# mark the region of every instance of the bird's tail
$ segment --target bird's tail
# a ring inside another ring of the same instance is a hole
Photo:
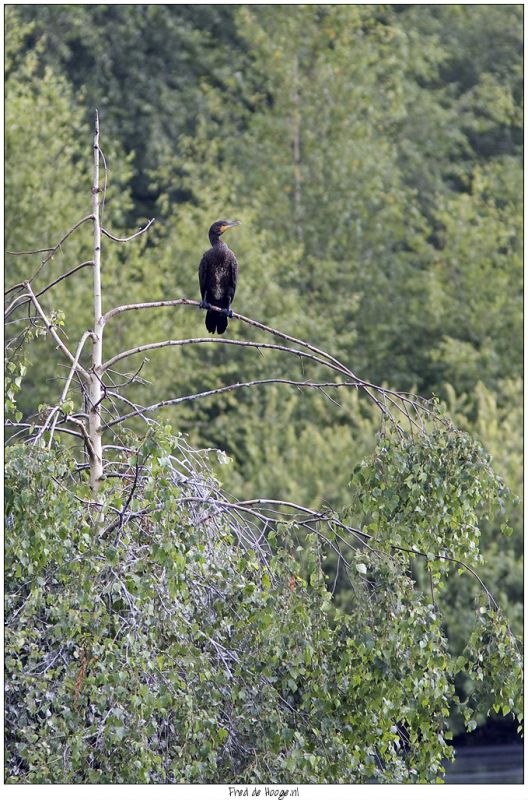
[[[206,327],[209,333],[213,333],[224,334],[228,324],[227,314],[211,310],[208,309],[205,320]]]

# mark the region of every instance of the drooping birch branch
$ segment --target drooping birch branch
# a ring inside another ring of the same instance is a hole
[[[235,509],[240,511],[252,513],[255,508],[263,509],[267,513],[257,512],[259,518],[270,523],[274,523],[283,516],[282,508],[288,508],[303,515],[301,518],[295,513],[290,520],[302,526],[308,523],[317,522],[333,526],[352,536],[356,542],[366,549],[379,555],[385,555],[389,557],[387,553],[376,548],[377,541],[376,537],[358,528],[344,523],[332,509],[319,511],[289,501],[266,498],[258,498],[241,501],[229,501],[219,497],[209,498],[188,496],[180,498],[180,502],[202,504],[210,504],[216,508],[218,513],[222,513],[228,509]],[[445,553],[437,553],[431,554],[387,542],[388,547],[394,551],[407,552],[415,556],[423,558],[427,561],[441,560],[450,562],[465,570],[478,582],[485,594],[491,607],[499,612],[500,608],[491,592],[475,570],[465,562],[455,558]],[[349,547],[353,547],[352,543],[336,533],[336,538]],[[269,513],[275,515],[270,518]]]

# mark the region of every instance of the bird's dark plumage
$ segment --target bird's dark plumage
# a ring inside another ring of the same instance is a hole
[[[230,308],[235,294],[238,274],[238,264],[235,256],[229,248],[220,238],[224,231],[239,224],[239,221],[231,222],[221,220],[213,223],[209,231],[209,239],[212,247],[203,254],[199,267],[199,279],[202,301],[201,306],[208,309],[205,321],[208,332],[221,334],[225,332],[228,324],[228,318],[232,313]],[[209,309],[210,305],[215,306],[226,310],[221,312]]]

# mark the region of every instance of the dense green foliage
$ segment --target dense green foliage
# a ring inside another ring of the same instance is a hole
[[[450,756],[448,718],[453,706],[461,712],[470,731],[476,724],[475,715],[493,703],[505,713],[515,712],[522,720],[520,654],[506,623],[489,596],[472,587],[481,604],[465,648],[456,656],[449,652],[441,606],[418,589],[408,573],[408,553],[422,548],[435,586],[470,552],[478,563],[477,507],[496,503],[504,490],[468,437],[443,426],[431,435],[399,437],[385,433],[372,459],[356,470],[357,498],[349,514],[371,516],[370,538],[349,536],[352,530],[332,518],[324,524],[280,523],[264,538],[253,535],[253,519],[223,494],[206,461],[171,431],[154,428],[118,461],[127,479],[109,479],[102,498],[108,525],[99,532],[86,481],[70,482],[75,470],[65,450],[14,446],[8,450],[6,584],[7,770],[11,780],[35,782],[293,782],[436,781],[442,777],[441,759]],[[353,597],[349,604],[336,603],[329,587],[327,560],[332,546],[341,551],[340,562],[346,573],[339,586]],[[466,706],[456,695],[455,675],[466,674],[479,686]],[[424,483],[437,483],[429,499],[430,525],[421,523],[426,513],[411,501],[424,504]],[[435,514],[440,514],[451,542],[438,542]],[[389,517],[386,512],[396,503],[402,510]]]
[[[109,182],[104,197],[104,226],[121,235],[156,216],[147,236],[124,245],[103,241],[103,306],[197,295],[197,266],[211,221],[223,216],[243,219],[229,239],[241,266],[234,310],[316,344],[349,365],[360,377],[403,391],[439,396],[459,431],[431,420],[414,436],[380,428],[379,409],[352,390],[318,392],[277,385],[251,388],[165,409],[161,415],[188,439],[156,434],[130,509],[164,505],[165,512],[124,521],[116,539],[95,539],[86,485],[65,439],[46,453],[14,444],[8,451],[7,637],[10,734],[8,768],[11,779],[36,781],[435,780],[448,732],[482,723],[491,707],[504,714],[515,705],[520,681],[510,628],[519,636],[522,624],[521,514],[515,500],[522,487],[522,8],[518,6],[195,6],[28,5],[6,8],[6,247],[10,252],[50,246],[90,210],[92,109],[99,107]],[[196,525],[169,467],[176,448],[184,448],[195,472],[226,496],[280,498],[318,509],[330,506],[366,535],[343,553],[361,568],[346,572],[335,549],[300,525],[280,526],[268,553],[269,573],[257,555],[241,547],[233,520]],[[219,345],[152,351],[124,401],[105,400],[105,414],[163,400],[258,378],[329,380],[323,367],[276,352]],[[7,414],[21,424],[35,421],[38,408],[57,402],[66,368],[39,329],[8,321]],[[193,309],[178,307],[115,317],[105,332],[105,357],[141,343],[203,335],[203,318]],[[85,268],[44,295],[43,303],[72,346],[91,325],[91,269]],[[6,256],[7,286],[36,274],[35,291],[91,257],[90,226],[83,226],[42,267],[40,255]],[[138,417],[105,442],[135,447],[146,426]],[[106,510],[125,508],[130,482],[105,483]],[[221,448],[232,461],[214,467],[193,448]],[[234,319],[228,330],[235,338],[262,339]],[[121,367],[130,375],[143,364],[137,355]],[[476,570],[487,591],[458,561]],[[365,549],[366,536],[375,539],[375,553]]]

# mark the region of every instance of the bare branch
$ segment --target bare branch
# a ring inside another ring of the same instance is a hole
[[[311,344],[245,316],[233,312],[232,317],[241,321],[251,326],[267,332],[277,337],[282,339],[304,347],[310,351],[331,361],[336,365],[347,371],[351,377],[356,378],[356,376],[342,363],[339,360]],[[105,314],[105,321],[118,314],[133,310],[138,310],[159,307],[171,307],[179,305],[189,305],[200,308],[200,303],[196,301],[185,298],[174,300],[129,304],[114,308]],[[225,309],[210,305],[211,310],[220,311],[225,311]]]
[[[145,422],[149,422],[148,418],[144,416],[144,412],[151,409],[145,409],[137,405],[127,398],[116,392],[108,389],[107,393],[109,397],[114,397],[128,405],[132,407],[135,410],[129,415],[125,415],[125,417],[121,417],[117,420],[113,421],[110,425],[103,425],[102,428],[103,432],[107,428],[122,421],[129,416],[140,416]]]
[[[185,298],[174,300],[166,300],[128,304],[111,309],[104,315],[103,320],[105,325],[112,317],[128,311],[141,310],[153,308],[170,307],[174,307],[180,305],[194,305],[199,307],[199,303]],[[237,315],[233,314],[234,318]]]
[[[86,447],[91,458],[95,457],[94,456],[94,450],[89,433],[86,427],[82,421],[71,415],[67,415],[65,419],[68,422],[70,422],[76,425],[80,428],[82,437],[85,441]]]
[[[139,461],[139,453],[137,453],[137,459],[135,468],[135,472],[133,482],[128,496],[126,500],[120,513],[120,528],[122,528],[123,524],[124,517],[129,507],[134,495],[137,486],[141,464],[140,466]]]
[[[205,391],[191,395],[165,400],[149,406],[139,408],[129,401],[128,401],[136,410],[111,421],[103,426],[103,430],[107,429],[132,417],[140,415],[165,407],[216,395],[243,388],[260,385],[279,384],[283,384],[295,386],[299,388],[315,388],[317,389],[328,388],[356,387],[361,384],[357,382],[329,382],[319,383],[307,381],[298,381],[280,378],[272,378],[268,379],[260,379],[237,383],[210,390]]]
[[[108,370],[108,371],[127,379],[123,382],[117,384],[113,379],[112,384],[112,388],[118,388],[126,386],[136,381],[145,385],[149,384],[150,382],[143,379],[144,378],[139,378],[139,374],[143,368],[146,362],[146,359],[143,359],[142,363],[138,368],[130,377],[124,374],[120,373],[116,370]]]
[[[5,311],[4,314],[5,319],[7,319],[11,313],[26,302],[30,298],[30,294],[24,293],[26,294],[19,295],[13,299]],[[26,286],[23,283],[22,286]]]
[[[29,255],[33,255],[43,253],[47,253],[51,252],[54,248],[44,248],[28,251],[5,251],[6,255],[16,256]]]
[[[12,286],[4,291],[4,296],[6,296],[11,293],[17,289],[22,288],[24,288],[24,283],[22,282]]]
[[[48,319],[30,285],[28,281],[25,285],[29,295],[38,313],[44,322],[49,332],[61,350],[69,359],[73,363],[75,363],[75,357],[66,346],[56,332],[55,327]],[[76,369],[85,376],[89,375],[84,368],[77,364]]]
[[[75,355],[75,359],[72,365],[69,373],[64,385],[62,393],[58,404],[50,413],[44,425],[35,440],[35,444],[43,434],[50,421],[54,419],[50,430],[50,435],[48,444],[48,448],[51,448],[54,431],[56,426],[58,413],[66,399],[72,379],[77,369],[82,351],[86,340],[92,335],[91,331],[85,331],[79,342]]]
[[[38,268],[34,274],[30,279],[30,282],[36,278],[42,268],[55,254],[66,240],[80,227],[85,223],[93,219],[93,215],[91,214],[84,217],[71,228],[67,232],[54,247],[41,249],[30,251],[22,251],[16,252],[10,251],[6,251],[7,254],[15,256],[26,255],[30,255],[42,253],[48,253],[48,256],[42,260]]]
[[[21,423],[14,422],[10,420],[5,420],[4,425],[7,427],[11,427],[23,429],[33,429],[40,428],[40,426],[30,423]],[[79,438],[83,438],[82,434],[76,432],[69,429],[57,426],[55,429],[56,431],[66,433],[74,437]]]
[[[36,294],[38,298],[58,283],[74,274],[81,269],[87,266],[93,266],[94,264],[93,259],[82,263],[73,268],[69,271],[63,274],[56,279],[43,289]]]
[[[112,234],[102,226],[101,230],[110,240],[122,243],[126,243],[140,236],[146,232],[154,222],[156,220],[152,217],[143,228],[139,230],[135,233],[130,236],[126,237],[118,237]]]
[[[232,317],[284,340],[305,348],[309,353],[301,353],[305,357],[311,357],[314,361],[322,358],[331,363],[327,365],[355,380],[362,389],[378,407],[383,415],[391,416],[386,406],[372,393],[371,389],[383,392],[381,388],[360,379],[345,365],[333,356],[309,343],[244,316],[233,312]],[[159,307],[169,307],[179,305],[189,305],[200,307],[198,302],[184,298],[171,301],[157,301],[146,303],[129,304],[111,309],[105,316],[104,322],[116,315],[128,311]],[[157,343],[154,347],[171,346],[176,344],[172,340],[165,343]],[[140,350],[129,351],[114,358],[118,360]],[[226,310],[215,306],[210,306],[211,310],[224,311]],[[235,343],[235,340],[222,339],[224,343]],[[184,343],[198,343],[198,340],[189,340]],[[202,338],[201,342],[218,340]],[[116,362],[111,359],[104,367]],[[143,346],[147,349],[153,349],[152,347]],[[309,352],[319,357],[310,356]],[[245,346],[255,346],[254,343]],[[177,344],[183,344],[182,340]],[[279,349],[276,345],[274,349]]]
[[[79,270],[87,266],[93,266],[93,261],[86,261],[67,272],[62,275],[36,294],[38,298],[51,288],[63,280],[69,277]],[[14,285],[5,291],[4,294],[6,296],[16,290],[25,287],[25,281]],[[5,312],[5,317],[7,317],[18,300],[23,299],[27,295],[21,295],[14,299]]]
[[[298,356],[312,360],[349,377],[356,378],[345,368],[339,368],[325,360],[311,354],[282,345],[232,339],[208,337],[197,337],[193,338],[176,340],[169,340],[141,345],[116,355],[103,364],[101,368],[102,373],[106,372],[112,366],[122,360],[133,355],[151,350],[175,346],[183,346],[197,344],[205,344],[228,345],[261,349],[268,349],[286,352]],[[362,380],[360,385],[365,385]]]

